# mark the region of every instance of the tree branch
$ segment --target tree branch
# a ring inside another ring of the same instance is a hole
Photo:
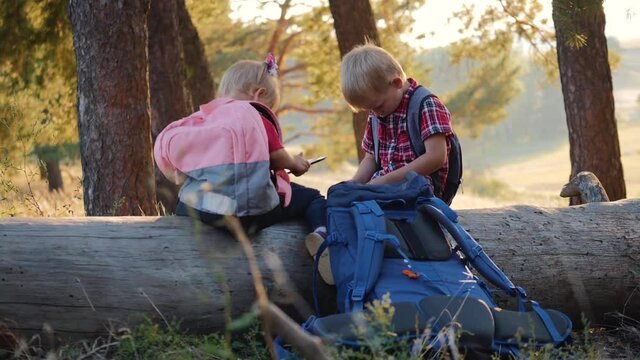
[[[286,69],[280,71],[280,76],[282,77],[288,74],[299,71],[303,71],[306,70],[307,66],[307,65],[303,63],[300,63],[296,65]]]
[[[499,0],[500,5],[505,13],[514,20],[515,25],[519,31],[516,32],[519,34],[523,34],[526,39],[533,48],[539,55],[541,59],[545,59],[544,54],[540,48],[527,30],[527,27],[534,32],[540,35],[540,38],[551,48],[553,48],[553,44],[551,42],[548,37],[549,36],[548,32],[542,29],[532,22],[530,21],[521,20],[504,2],[504,0]]]
[[[316,108],[307,108],[300,106],[289,104],[283,104],[278,110],[277,114],[284,113],[288,111],[293,111],[308,114],[329,114],[334,113],[338,110],[330,108],[314,109]]]
[[[281,48],[280,53],[280,57],[278,61],[278,65],[280,69],[284,64],[285,64],[287,56],[294,39],[303,33],[300,31],[295,33],[294,33],[289,36],[285,39],[284,43]]]
[[[268,53],[274,53],[282,35],[288,26],[289,22],[286,18],[287,12],[291,5],[291,0],[285,0],[280,6],[280,16],[276,24],[276,27],[272,35],[269,46],[267,50]]]

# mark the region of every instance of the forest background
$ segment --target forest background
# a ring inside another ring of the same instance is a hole
[[[536,1],[499,1],[474,8],[455,1],[453,11],[440,9],[437,1],[371,1],[382,45],[396,55],[406,67],[407,72],[443,98],[452,111],[454,127],[461,137],[464,155],[465,175],[462,189],[453,204],[454,208],[483,207],[518,203],[559,206],[567,203],[557,195],[570,174],[569,147],[563,100],[550,38],[554,30],[548,17],[549,7]],[[0,146],[3,153],[1,166],[0,215],[83,216],[82,171],[79,160],[76,103],[76,67],[66,1],[26,1],[2,5],[0,83]],[[331,184],[348,179],[355,171],[357,157],[350,113],[340,95],[338,84],[339,54],[328,3],[321,1],[263,1],[245,0],[204,2],[187,0],[186,5],[203,44],[213,82],[217,83],[225,69],[236,60],[246,58],[259,60],[271,49],[280,59],[284,101],[279,113],[285,128],[286,145],[294,152],[303,150],[307,156],[328,155],[330,159],[295,181],[320,188],[324,193]],[[640,197],[640,40],[635,6],[610,0],[604,2],[606,15],[617,33],[607,32],[619,137],[627,197]],[[489,9],[521,9],[521,15],[540,30],[535,41],[501,35],[510,19],[490,13]],[[455,38],[445,34],[443,18],[450,29],[463,29]],[[469,39],[475,39],[474,44],[489,43],[495,47],[469,46]],[[428,22],[438,23],[437,29],[421,26]],[[444,45],[443,38],[450,38],[454,42]]]
[[[338,65],[346,47],[340,39],[357,33],[368,18],[364,12],[345,10],[357,3],[371,14],[368,30],[375,30],[375,40],[398,57],[409,74],[438,94],[452,111],[454,128],[462,140],[465,168],[464,184],[453,204],[454,209],[520,204],[566,207],[567,201],[557,196],[562,186],[577,171],[600,167],[599,177],[614,188],[612,200],[640,196],[640,45],[636,5],[613,0],[554,0],[547,4],[538,0],[450,1],[456,6],[443,11],[442,2],[421,0],[281,0],[149,1],[24,0],[0,2],[0,216],[156,215],[172,211],[155,203],[167,188],[152,170],[151,141],[165,125],[185,115],[214,96],[212,90],[226,68],[238,59],[262,59],[270,51],[278,57],[284,102],[278,111],[285,126],[287,145],[292,152],[305,151],[306,156],[329,155],[328,159],[297,180],[325,191],[333,183],[351,178],[358,159],[357,120],[339,95]],[[443,19],[461,32],[450,43],[443,40]],[[602,4],[616,34],[604,33]],[[433,30],[421,26],[431,22],[440,24]],[[580,129],[580,120],[596,120]]]

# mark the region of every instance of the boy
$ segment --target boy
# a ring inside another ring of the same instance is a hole
[[[451,128],[450,113],[442,102],[435,96],[430,96],[425,99],[421,107],[420,122],[421,137],[426,149],[425,153],[416,157],[411,147],[409,134],[407,130],[407,109],[409,100],[418,86],[416,81],[406,76],[401,66],[392,55],[383,49],[374,45],[368,44],[356,47],[343,57],[341,69],[341,86],[344,97],[354,111],[369,110],[369,119],[362,143],[362,147],[366,154],[352,180],[358,183],[385,184],[403,181],[406,172],[413,171],[424,176],[430,180],[430,175],[436,171],[442,185],[439,189],[433,189],[435,196],[441,196],[448,171],[448,156],[450,148],[449,138],[453,133]],[[379,167],[375,158],[373,146],[373,136],[379,137]],[[380,119],[377,134],[372,134],[371,119],[374,115]]]
[[[352,180],[357,183],[386,184],[403,181],[407,172],[414,171],[430,180],[430,174],[436,172],[442,186],[438,189],[433,189],[433,182],[429,181],[435,195],[440,197],[447,179],[450,144],[449,138],[453,133],[451,128],[450,113],[442,102],[435,95],[425,98],[420,116],[420,132],[425,148],[425,153],[416,157],[410,143],[410,136],[407,129],[407,113],[409,100],[418,86],[416,81],[406,76],[400,64],[384,49],[370,44],[366,44],[355,48],[343,57],[341,69],[341,86],[344,97],[354,111],[369,110],[369,119],[362,143],[362,147],[366,154]],[[327,250],[319,261],[319,272],[323,280],[328,284],[334,284]],[[306,238],[306,246],[311,256],[315,255],[324,238],[313,233]],[[373,135],[379,139],[379,167],[374,154]],[[376,135],[372,131],[371,120],[373,116],[378,117],[379,121]]]

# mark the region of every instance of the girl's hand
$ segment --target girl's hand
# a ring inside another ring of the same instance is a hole
[[[304,159],[303,155],[301,152],[300,154],[293,156],[293,163],[290,169],[291,173],[295,175],[296,176],[300,176],[307,172],[309,169],[310,165],[308,161]]]

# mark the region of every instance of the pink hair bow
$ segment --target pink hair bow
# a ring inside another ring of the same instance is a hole
[[[268,53],[264,61],[266,65],[267,71],[271,76],[277,76],[278,74],[278,66],[276,62],[276,60],[272,53]]]

